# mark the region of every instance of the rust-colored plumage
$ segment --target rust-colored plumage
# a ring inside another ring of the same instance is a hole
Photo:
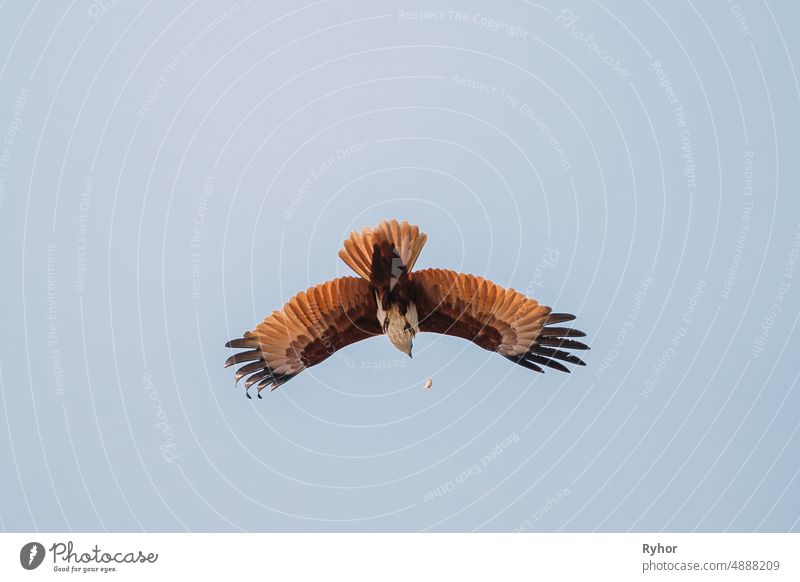
[[[573,315],[552,313],[550,308],[512,289],[505,289],[481,277],[440,269],[412,270],[427,238],[416,226],[393,220],[350,234],[338,256],[361,277],[343,277],[318,285],[296,295],[280,310],[275,312],[241,338],[229,341],[226,346],[246,350],[229,357],[224,365],[242,364],[235,374],[237,382],[244,377],[248,398],[250,387],[256,385],[258,394],[267,386],[276,388],[306,369],[321,362],[341,348],[372,336],[385,334],[396,347],[410,356],[413,338],[419,332],[441,333],[468,339],[484,349],[495,352],[529,369],[542,372],[542,366],[569,372],[562,362],[584,365],[580,358],[564,350],[586,350],[588,346],[571,338],[585,336],[581,331],[555,325],[575,319]]]

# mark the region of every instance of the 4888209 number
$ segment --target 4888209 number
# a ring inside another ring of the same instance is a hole
[[[780,567],[780,562],[776,560],[741,560],[739,561],[733,561],[731,564],[730,569],[734,570],[751,571],[767,571],[778,570]]]

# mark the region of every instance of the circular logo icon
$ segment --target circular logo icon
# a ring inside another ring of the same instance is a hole
[[[23,546],[20,552],[20,562],[23,568],[27,570],[33,570],[41,565],[45,557],[45,549],[43,545],[37,542],[29,542]]]

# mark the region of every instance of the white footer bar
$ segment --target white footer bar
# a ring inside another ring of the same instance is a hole
[[[271,578],[282,582],[298,580],[414,580],[460,581],[481,580],[596,580],[779,581],[800,580],[800,534],[358,534],[117,534],[17,533],[0,535],[0,580],[176,580],[194,576],[242,580]]]

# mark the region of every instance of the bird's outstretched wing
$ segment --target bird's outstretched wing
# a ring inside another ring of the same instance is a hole
[[[236,382],[247,376],[245,383],[247,390],[255,384],[259,392],[270,384],[275,389],[304,370],[321,362],[340,349],[353,343],[383,333],[376,317],[377,305],[368,281],[355,277],[341,277],[296,294],[281,310],[274,312],[260,323],[253,331],[245,332],[243,337],[226,342],[227,347],[247,349],[228,358],[224,365],[244,364],[236,371]]]
[[[560,313],[552,313],[550,308],[512,289],[506,289],[480,277],[441,269],[426,269],[410,273],[416,297],[420,331],[439,333],[468,339],[483,348],[500,354],[512,361],[537,372],[543,372],[542,366],[570,372],[559,360],[578,365],[585,365],[581,359],[564,350],[586,350],[589,346],[570,338],[585,336],[582,331],[553,325],[573,320],[576,316]]]

